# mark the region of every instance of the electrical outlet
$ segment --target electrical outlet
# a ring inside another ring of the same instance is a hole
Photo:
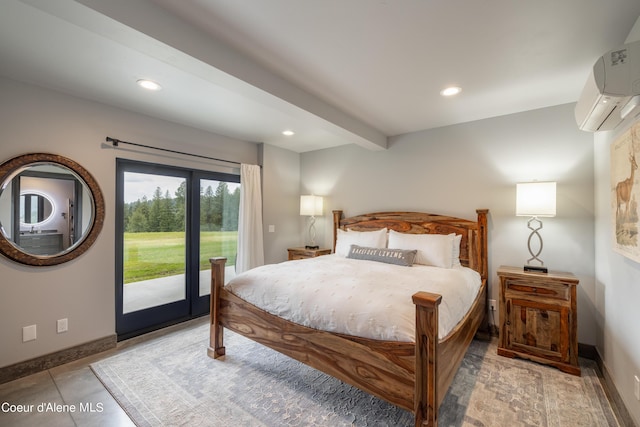
[[[640,401],[640,379],[638,375],[635,375],[634,378],[634,392],[636,399]]]
[[[57,320],[57,333],[63,333],[68,331],[68,319],[66,318],[62,319]]]
[[[496,300],[492,299],[489,299],[489,305],[490,311],[495,311],[497,309]]]
[[[36,340],[37,336],[37,328],[35,324],[23,327],[23,342],[27,342],[29,341]]]

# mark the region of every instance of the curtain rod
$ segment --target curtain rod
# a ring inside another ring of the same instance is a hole
[[[118,147],[120,143],[121,144],[126,144],[134,146],[167,152],[177,154],[201,158],[228,163],[239,165],[242,163],[239,162],[226,160],[207,156],[189,153],[168,149],[162,148],[136,143],[121,140],[107,136],[106,138],[106,142],[111,142],[114,147]]]

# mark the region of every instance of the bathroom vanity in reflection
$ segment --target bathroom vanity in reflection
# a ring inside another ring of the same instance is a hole
[[[56,254],[63,251],[63,235],[60,233],[39,233],[20,234],[18,238],[18,245],[25,251],[34,255],[45,255]]]

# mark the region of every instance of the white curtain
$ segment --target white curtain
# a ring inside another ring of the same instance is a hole
[[[262,213],[261,181],[260,174],[260,167],[256,165],[241,164],[241,192],[239,212],[238,244],[237,251],[237,256],[235,269],[238,274],[253,268],[264,264]]]

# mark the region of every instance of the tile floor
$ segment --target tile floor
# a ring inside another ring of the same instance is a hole
[[[57,427],[75,426],[82,427],[88,426],[105,427],[124,427],[135,426],[123,410],[93,373],[89,366],[93,362],[113,355],[118,352],[175,330],[194,326],[208,321],[208,317],[203,317],[141,336],[119,343],[117,348],[0,385],[0,427],[34,427],[38,426]]]
[[[119,343],[116,349],[105,352],[0,385],[0,427],[35,426],[60,427],[67,426],[94,426],[107,427],[134,426],[130,419],[108,392],[90,369],[89,365],[96,361],[110,356],[123,349],[176,329],[189,327],[195,323],[208,321],[208,317],[204,317]],[[135,289],[129,296],[129,311],[133,311],[163,302],[179,299],[176,295],[183,291],[182,279],[177,281],[170,277],[169,280],[140,282],[129,287]],[[201,274],[201,295],[209,292],[209,270],[204,270]],[[235,275],[234,266],[228,266],[224,276],[228,280]]]
[[[77,426],[135,426],[89,368],[89,363],[112,354],[112,352],[105,352],[0,385],[0,426],[46,426],[50,427]],[[23,405],[20,409],[17,405]]]

